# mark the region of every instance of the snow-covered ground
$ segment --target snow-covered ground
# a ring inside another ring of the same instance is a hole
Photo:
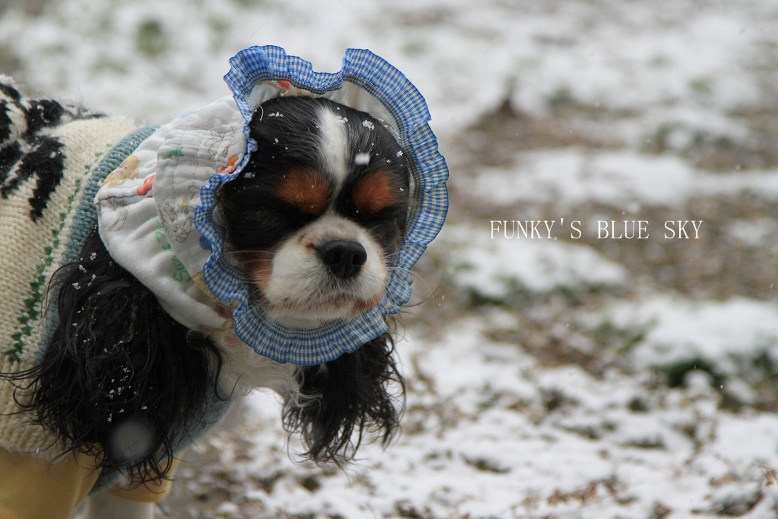
[[[497,518],[638,519],[741,517],[755,519],[778,517],[778,309],[775,286],[778,274],[778,4],[772,0],[481,0],[400,0],[296,2],[277,0],[36,1],[18,5],[0,1],[0,71],[15,75],[31,92],[74,100],[92,108],[157,124],[227,93],[222,80],[230,56],[248,45],[273,43],[310,60],[321,70],[337,70],[345,47],[369,47],[404,71],[427,97],[436,131],[452,171],[450,221],[419,266],[417,304],[404,317],[398,346],[409,388],[402,434],[388,450],[366,445],[358,462],[343,471],[293,462],[279,422],[274,396],[255,394],[221,431],[188,454],[173,496],[160,510],[160,517],[493,519]]]

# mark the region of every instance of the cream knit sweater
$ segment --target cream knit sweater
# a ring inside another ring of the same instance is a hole
[[[22,97],[10,81],[0,76],[0,295],[0,372],[11,373],[31,368],[41,352],[41,345],[46,343],[47,322],[43,299],[48,280],[61,265],[76,258],[82,243],[96,223],[94,196],[103,178],[121,162],[151,131],[135,132],[137,126],[129,119],[102,117],[48,100],[32,100]],[[28,453],[53,461],[60,453],[55,438],[48,437],[30,413],[19,413],[14,400],[14,385],[0,378],[0,447],[11,451]]]

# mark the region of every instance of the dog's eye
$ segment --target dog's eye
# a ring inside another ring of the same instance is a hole
[[[388,209],[396,206],[402,202],[406,197],[403,187],[397,185],[396,181],[386,172],[379,170],[371,173],[359,181],[353,189],[352,194],[352,198],[355,210],[357,214],[369,215],[377,215]]]
[[[359,179],[349,190],[338,207],[342,212],[366,228],[381,245],[385,251],[393,251],[406,226],[409,197],[407,184],[403,181],[404,177],[394,172],[383,170],[376,170]]]
[[[285,173],[276,191],[276,196],[282,201],[292,206],[303,214],[317,216],[323,213],[329,205],[332,190],[327,180],[314,170],[308,169],[296,169]]]

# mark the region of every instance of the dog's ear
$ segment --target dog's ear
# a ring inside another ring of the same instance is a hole
[[[354,352],[322,365],[302,368],[299,373],[301,401],[287,401],[284,410],[284,424],[290,433],[299,431],[308,450],[302,455],[317,462],[333,461],[338,462],[353,458],[366,432],[377,433],[385,447],[391,439],[399,424],[404,402],[405,386],[394,359],[394,344],[390,334],[385,334],[364,345]]]
[[[61,438],[66,451],[86,451],[97,455],[103,466],[121,470],[137,481],[155,480],[166,472],[172,459],[175,439],[183,437],[201,419],[215,380],[210,355],[216,355],[218,371],[221,359],[207,340],[188,341],[188,330],[169,317],[159,305],[154,295],[110,257],[95,230],[87,240],[79,259],[59,270],[49,287],[50,311],[56,311],[57,323],[39,364],[25,375],[34,378],[28,390],[17,389],[17,401],[24,407],[36,411],[40,423]]]

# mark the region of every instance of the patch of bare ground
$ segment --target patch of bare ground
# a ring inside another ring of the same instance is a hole
[[[234,406],[223,423],[211,434],[197,443],[197,447],[184,452],[176,474],[172,492],[159,506],[156,517],[176,519],[253,519],[261,517],[273,517],[279,519],[304,519],[308,517],[268,509],[266,498],[271,495],[277,483],[283,478],[289,478],[288,466],[278,461],[288,459],[289,454],[283,441],[268,451],[257,453],[256,444],[252,439],[263,425],[272,428],[280,427],[281,414],[279,409],[278,424],[245,419],[245,407],[239,403]],[[334,467],[311,467],[292,479],[303,491],[315,491],[321,484],[319,480],[323,475],[333,475]]]
[[[746,108],[731,112],[728,116],[739,123],[746,131],[747,137],[741,139],[715,132],[705,128],[688,128],[674,122],[660,124],[646,139],[642,151],[655,154],[674,153],[683,157],[696,167],[711,172],[726,172],[775,168],[778,163],[778,106],[767,106],[760,109]],[[679,134],[683,134],[683,144],[679,145],[673,141]]]
[[[0,0],[0,13],[11,8],[20,8],[25,12],[32,15],[41,15],[44,9],[50,2],[49,0],[28,0],[21,2],[14,0]]]
[[[491,112],[486,114],[476,123],[453,139],[451,144],[455,151],[454,160],[456,167],[467,170],[480,167],[499,167],[514,164],[517,152],[575,146],[597,149],[608,149],[619,148],[625,145],[614,124],[623,119],[634,115],[627,111],[608,111],[578,104],[563,90],[551,99],[549,114],[541,117],[532,116],[518,109],[507,98]]]
[[[651,223],[647,239],[599,239],[592,233],[583,235],[579,241],[596,249],[609,258],[627,267],[636,280],[649,280],[654,288],[673,291],[699,299],[722,300],[737,296],[766,300],[776,297],[775,282],[778,278],[778,228],[778,204],[761,199],[754,195],[738,194],[733,196],[723,195],[707,198],[692,198],[682,207],[643,207],[634,213],[626,214],[620,209],[598,205],[575,208],[576,214],[589,215],[621,225],[626,221],[642,220]],[[696,231],[693,222],[700,227]]]

